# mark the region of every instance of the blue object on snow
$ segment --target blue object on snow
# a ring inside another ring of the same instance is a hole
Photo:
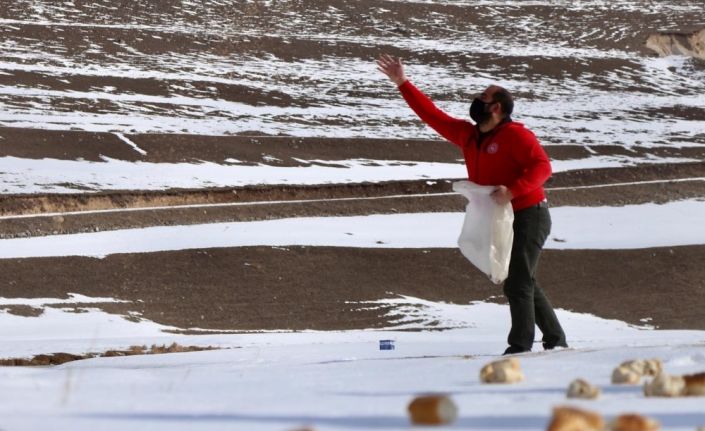
[[[379,345],[379,349],[382,350],[393,350],[395,349],[394,340],[380,340]]]

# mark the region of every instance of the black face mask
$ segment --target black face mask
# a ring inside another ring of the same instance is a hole
[[[490,119],[492,114],[488,111],[488,107],[494,103],[488,103],[484,102],[478,98],[475,98],[472,103],[469,110],[469,114],[472,120],[479,124],[483,123]]]

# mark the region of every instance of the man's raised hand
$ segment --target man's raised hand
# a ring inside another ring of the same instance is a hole
[[[394,58],[387,54],[382,54],[377,61],[378,70],[388,76],[390,80],[398,86],[405,82],[407,79],[404,73],[404,69],[400,58]]]

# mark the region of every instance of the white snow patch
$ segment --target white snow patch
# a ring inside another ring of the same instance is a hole
[[[0,305],[21,305],[38,306],[62,304],[74,304],[79,303],[83,304],[104,303],[111,303],[130,302],[113,298],[105,297],[89,297],[84,295],[73,293],[67,293],[68,298],[63,299],[51,298],[8,298],[0,297]]]
[[[194,336],[160,335],[146,322],[139,322],[128,335],[113,321],[100,336],[91,336],[95,316],[88,313],[69,316],[74,322],[52,320],[56,323],[18,336],[6,330],[9,316],[0,313],[0,349],[3,355],[17,356],[41,348],[57,351],[122,347],[131,344],[163,344],[173,341],[188,344],[240,347],[235,349],[177,354],[90,359],[47,368],[0,367],[0,393],[9,394],[0,405],[0,411],[5,429],[34,429],[50,422],[53,429],[112,429],[189,430],[194,429],[279,431],[309,425],[319,430],[409,430],[406,407],[414,395],[426,393],[449,393],[460,408],[460,416],[453,429],[545,430],[553,405],[566,404],[565,391],[569,382],[579,376],[603,388],[602,398],[582,406],[611,417],[623,412],[637,412],[657,418],[667,430],[690,431],[705,421],[700,397],[674,399],[644,398],[640,386],[614,386],[609,381],[612,368],[625,359],[661,357],[668,373],[680,374],[704,371],[705,331],[661,331],[636,328],[622,322],[557,310],[572,349],[519,356],[527,381],[516,385],[480,385],[479,369],[504,349],[510,314],[505,305],[478,303],[463,305],[436,303],[405,297],[385,302],[432,310],[428,318],[441,318],[441,324],[462,320],[467,326],[447,331],[405,331],[373,330]],[[379,339],[395,339],[396,351],[379,351]],[[42,318],[23,318],[22,327],[32,320],[41,322]],[[80,331],[73,340],[65,336]]]
[[[208,162],[198,164],[131,162],[105,158],[103,162],[94,162],[48,159],[35,160],[4,156],[0,161],[0,193],[35,193],[46,192],[67,193],[88,190],[157,190],[171,188],[231,187],[257,184],[289,184],[306,185],[332,183],[351,183],[365,181],[372,182],[437,178],[461,178],[468,175],[463,163],[408,162],[402,161],[377,161],[373,167],[368,159],[329,161],[337,166],[310,166],[288,167],[261,165],[252,166],[224,165]]]
[[[227,159],[225,165],[211,162],[191,163],[160,163],[123,161],[104,157],[102,163],[81,160],[29,159],[10,157],[0,157],[0,193],[64,193],[110,190],[159,190],[174,188],[234,187],[250,185],[273,185],[290,184],[303,185],[414,180],[432,180],[454,178],[467,178],[467,170],[461,158],[456,163],[422,162],[398,160],[347,159],[341,160],[313,160],[295,159],[301,163],[311,163],[305,166],[271,166],[266,164],[242,165],[235,159]],[[584,159],[553,161],[553,172],[559,172],[572,170],[632,166],[641,163],[685,163],[699,160],[688,158],[675,158],[611,156],[594,156]],[[115,134],[142,155],[147,153],[120,133]],[[276,158],[266,155],[262,159],[271,162],[278,162]]]
[[[121,133],[114,133],[120,140],[124,142],[131,147],[137,152],[143,155],[147,155],[147,152],[141,148],[131,140]]]
[[[0,258],[23,258],[73,255],[99,257],[117,253],[135,253],[204,248],[256,246],[288,246],[292,245],[382,248],[455,248],[465,213],[416,213],[343,217],[307,217],[249,222],[236,222],[181,226],[165,226],[89,233],[0,240]],[[552,209],[553,229],[545,248],[560,249],[628,249],[705,244],[705,230],[701,221],[705,218],[705,201],[687,200],[662,204],[647,204],[618,207],[558,207]]]

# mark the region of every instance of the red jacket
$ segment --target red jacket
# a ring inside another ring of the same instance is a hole
[[[543,185],[552,173],[550,162],[547,155],[534,134],[520,123],[511,121],[496,126],[483,140],[480,148],[476,145],[478,134],[477,127],[468,121],[452,117],[436,107],[428,97],[407,80],[398,87],[405,100],[421,119],[445,138],[462,149],[470,181],[483,185],[505,185],[513,195],[512,203],[514,212],[537,204],[546,198]]]

